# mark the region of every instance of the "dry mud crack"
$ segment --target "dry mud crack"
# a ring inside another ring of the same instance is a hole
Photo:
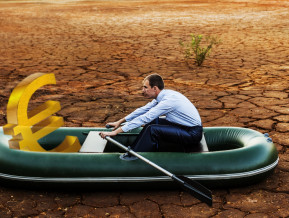
[[[148,191],[128,192],[124,191],[108,192],[83,192],[79,190],[71,192],[52,190],[31,190],[4,187],[0,187],[0,217],[7,217],[250,217],[288,217],[289,181],[289,106],[288,102],[289,56],[289,22],[288,1],[250,0],[181,1],[177,0],[159,1],[57,1],[33,1],[0,1],[0,125],[6,125],[6,107],[9,96],[16,84],[28,75],[36,72],[55,73],[57,85],[48,87],[38,92],[31,102],[32,106],[47,100],[59,100],[63,109],[57,114],[64,117],[66,126],[103,126],[106,122],[115,120],[132,111],[146,102],[141,96],[140,88],[143,77],[152,72],[160,73],[165,78],[167,87],[180,91],[192,100],[199,110],[205,126],[231,126],[246,127],[269,133],[276,145],[279,152],[280,162],[274,174],[261,183],[247,187],[213,190],[214,200],[213,206],[209,207],[181,191]],[[179,39],[186,40],[190,33],[219,36],[223,43],[215,48],[202,67],[197,67],[192,63],[186,63],[179,45]]]

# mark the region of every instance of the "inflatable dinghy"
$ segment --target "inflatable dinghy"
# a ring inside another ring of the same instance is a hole
[[[121,160],[119,157],[124,151],[108,141],[102,153],[86,152],[65,153],[49,152],[52,149],[63,141],[66,135],[77,136],[81,144],[84,144],[88,133],[92,131],[111,131],[105,128],[88,128],[62,127],[38,141],[48,152],[35,152],[10,149],[8,143],[12,136],[4,135],[2,127],[0,131],[0,182],[7,184],[24,184],[36,187],[36,185],[58,187],[56,186],[75,187],[92,187],[98,189],[109,188],[134,188],[145,187],[152,188],[175,187],[171,179],[152,167],[140,160],[128,161]],[[264,179],[270,175],[278,163],[278,153],[272,141],[268,136],[251,129],[232,127],[205,127],[204,132],[206,141],[209,151],[189,153],[179,152],[140,152],[141,155],[167,170],[177,175],[184,175],[209,187],[218,187],[241,186],[255,183]],[[127,146],[131,145],[141,130],[140,128],[127,133],[120,134],[114,137],[115,140]]]

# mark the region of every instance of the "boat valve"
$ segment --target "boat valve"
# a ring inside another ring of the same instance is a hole
[[[265,140],[267,140],[267,142],[271,143],[272,142],[272,138],[269,137]]]

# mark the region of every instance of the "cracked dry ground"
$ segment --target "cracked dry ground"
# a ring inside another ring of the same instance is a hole
[[[289,217],[289,187],[289,104],[288,100],[289,56],[289,1],[228,0],[210,1],[180,1],[176,0],[158,1],[112,1],[67,2],[69,1],[30,3],[0,1],[0,118],[1,125],[6,124],[6,106],[10,93],[17,83],[27,76],[35,72],[55,73],[58,85],[46,87],[37,92],[30,104],[33,106],[47,100],[59,100],[63,109],[57,114],[64,117],[66,126],[102,126],[108,121],[113,121],[132,111],[145,102],[140,95],[141,82],[144,76],[153,71],[163,75],[168,88],[179,90],[192,100],[199,110],[205,126],[235,126],[255,129],[263,133],[269,132],[279,151],[280,162],[273,175],[261,183],[247,187],[213,190],[213,206],[209,207],[180,190],[162,191],[140,191],[136,192],[120,191],[85,192],[78,190],[73,192],[50,190],[30,190],[4,187],[0,187],[0,217],[185,217]],[[184,61],[182,52],[178,43],[180,39],[187,40],[189,33],[219,36],[222,42],[200,68]]]

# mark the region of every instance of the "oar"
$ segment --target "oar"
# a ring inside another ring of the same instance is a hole
[[[127,147],[116,141],[107,135],[105,138],[109,141],[126,151],[133,155],[137,157],[148,164],[162,172],[173,179],[176,182],[186,191],[190,193],[190,194],[203,202],[207,203],[210,206],[212,206],[212,195],[211,191],[199,183],[188,178],[184,176],[177,176],[164,169],[146,158],[135,152],[129,147]]]

